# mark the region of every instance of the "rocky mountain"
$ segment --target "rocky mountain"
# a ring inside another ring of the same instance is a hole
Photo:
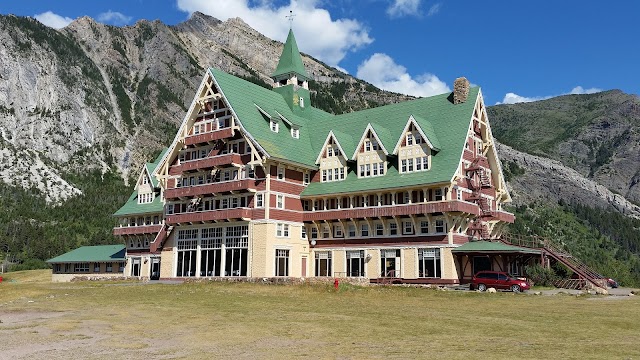
[[[584,95],[568,95],[537,102],[490,107],[489,112],[494,136],[507,145],[520,151],[556,160],[563,165],[576,171],[581,176],[602,185],[617,194],[619,198],[623,197],[636,204],[640,204],[640,97],[624,93],[618,90],[612,90],[599,93]]]
[[[196,12],[189,20],[175,26],[142,20],[133,26],[117,27],[104,25],[84,16],[60,31],[51,29],[30,18],[0,15],[0,208],[0,247],[18,255],[20,261],[35,260],[34,267],[43,266],[41,261],[81,245],[111,243],[112,212],[125,201],[131,189],[125,185],[144,163],[172,140],[207,66],[215,67],[267,87],[283,45],[267,38],[236,18],[224,22]],[[640,230],[640,167],[640,99],[616,90],[588,95],[570,95],[532,103],[489,107],[489,117],[519,220],[512,228],[519,232],[552,235],[563,234],[574,249],[583,249],[586,259],[608,257],[605,268],[635,273],[631,281],[640,283]],[[313,105],[335,114],[405,100],[411,97],[383,91],[308,56],[302,57],[313,80],[310,84]],[[590,236],[588,249],[573,234],[578,230]]]
[[[43,191],[48,201],[55,204],[81,191],[63,180],[63,173],[76,170],[99,169],[103,172],[114,167],[127,179],[131,168],[136,169],[156,151],[170,142],[202,77],[204,67],[215,67],[266,86],[282,49],[282,44],[265,37],[237,18],[224,22],[196,12],[189,20],[175,26],[169,26],[157,21],[140,21],[133,26],[117,27],[100,24],[88,17],[79,18],[60,31],[49,28],[30,18],[0,15],[0,148],[2,152],[0,177],[5,183],[27,189],[33,186]],[[304,56],[305,65],[313,78],[314,101],[327,103],[329,110],[345,111],[405,100],[406,96],[385,92],[328,66],[310,56]],[[32,168],[43,168],[34,175],[27,175]],[[52,186],[40,186],[48,181]]]

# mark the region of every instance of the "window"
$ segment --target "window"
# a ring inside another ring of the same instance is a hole
[[[125,264],[125,262],[120,262],[119,265],[119,272],[124,272]]]
[[[441,270],[440,249],[418,249],[419,273],[419,277],[424,278],[428,277],[431,278],[441,278]]]
[[[361,227],[361,236],[366,237],[364,236],[369,236],[369,228],[368,224],[362,224]]]
[[[148,179],[146,175],[144,175],[142,179],[142,184],[144,185],[148,184]]]
[[[407,172],[407,160],[404,160],[404,158],[401,162],[401,173]]]
[[[334,228],[334,237],[336,238],[340,238],[344,237],[344,235],[342,225],[336,225]]]
[[[406,136],[406,145],[409,146],[413,145],[414,143],[414,139],[412,134],[410,133],[409,132]]]
[[[393,222],[391,222],[390,224],[389,222],[390,235],[397,235],[397,223]]]
[[[384,234],[384,228],[383,224],[379,223],[377,224],[376,225],[376,236],[383,236]]]
[[[385,249],[380,251],[381,260],[380,265],[380,273],[381,277],[400,277],[400,249],[393,250]]]
[[[444,220],[438,219],[440,220],[436,220],[435,225],[435,229],[436,233],[444,233],[445,231],[445,224]]]
[[[154,199],[153,193],[148,193],[144,194],[139,194],[138,197],[138,203],[141,204],[152,203]]]
[[[442,201],[443,199],[443,192],[441,188],[437,189],[435,189],[434,194],[435,201]]]
[[[277,197],[276,206],[276,208],[280,209],[284,209],[284,195],[280,194],[279,194],[275,197]]]
[[[303,175],[303,184],[306,185],[310,183],[310,174],[307,172],[306,171]]]
[[[458,188],[456,191],[456,198],[458,201],[462,201],[463,200],[462,196],[462,192],[461,189]]]
[[[100,264],[98,263],[94,263],[94,267],[93,272],[96,273],[100,272]]]
[[[276,132],[276,134],[279,130],[279,124],[275,120],[271,120],[270,123],[270,128],[272,132]]]
[[[316,227],[312,227],[311,230],[311,238],[313,239],[317,239],[318,237],[318,229]]]
[[[304,225],[301,228],[301,239],[307,239],[307,235],[306,228]]]
[[[421,221],[420,224],[420,230],[422,234],[425,234],[429,232],[429,225],[428,221]]]
[[[289,224],[277,223],[276,226],[276,236],[279,237],[289,237]]]
[[[413,223],[410,221],[407,221],[403,222],[403,234],[413,234]]]
[[[255,202],[255,207],[260,208],[264,207],[264,194],[262,193],[257,193],[255,197],[256,201]]]
[[[110,272],[114,271],[112,269],[112,263],[107,263],[106,266],[106,272]]]
[[[330,236],[330,230],[328,225],[324,225],[322,229],[322,238],[329,238]]]
[[[289,250],[278,249],[276,250],[275,267],[275,276],[288,276],[289,272],[288,262],[289,258]]]
[[[74,272],[89,272],[89,263],[76,263],[74,267]]]
[[[304,99],[303,97],[299,97],[299,106],[302,108],[304,108]]]
[[[355,237],[356,235],[356,226],[354,225],[349,225],[348,229],[349,233],[349,237]]]
[[[277,170],[277,179],[280,180],[284,180],[285,178],[285,169],[282,167],[278,167]]]
[[[330,250],[326,252],[315,252],[315,276],[331,276],[332,272],[332,254]]]
[[[347,277],[358,277],[365,276],[364,266],[364,262],[365,258],[364,250],[358,250],[354,251],[347,251],[346,253],[347,269],[346,267]]]
[[[293,128],[291,128],[291,136],[296,139],[299,139],[299,129]]]

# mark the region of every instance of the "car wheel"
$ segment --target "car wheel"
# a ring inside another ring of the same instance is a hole
[[[511,289],[514,293],[520,293],[521,291],[521,289],[519,285],[513,285],[512,284]]]
[[[485,284],[478,284],[478,287],[477,285],[478,290],[482,292],[486,291],[487,288]]]

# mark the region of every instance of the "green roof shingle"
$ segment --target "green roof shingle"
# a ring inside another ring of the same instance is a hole
[[[100,262],[121,261],[125,261],[126,250],[125,245],[118,245],[84,246],[71,251],[46,261],[49,263],[66,263],[89,262]]]

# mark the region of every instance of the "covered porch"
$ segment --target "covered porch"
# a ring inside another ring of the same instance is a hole
[[[543,255],[540,250],[536,249],[515,246],[507,244],[501,241],[482,241],[471,241],[452,250],[458,269],[459,279],[461,284],[467,283],[471,282],[473,275],[479,271],[489,270],[506,272],[516,276],[524,276],[524,266],[540,263]]]

